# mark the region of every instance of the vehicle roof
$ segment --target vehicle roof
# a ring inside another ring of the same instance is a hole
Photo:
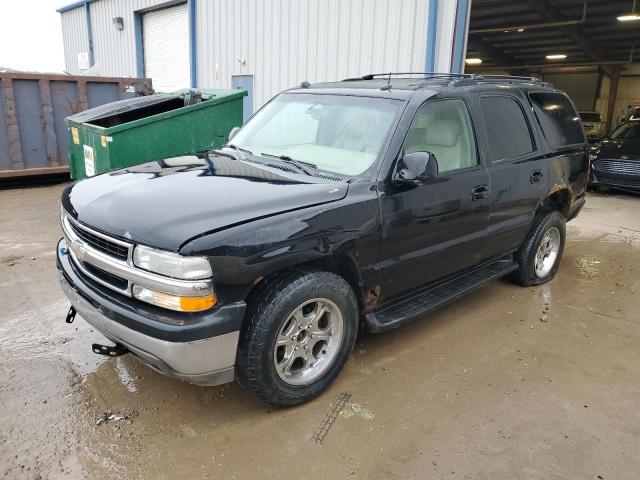
[[[551,84],[529,77],[491,76],[444,74],[390,74],[376,74],[334,82],[327,82],[311,84],[304,81],[300,86],[286,91],[296,93],[306,93],[367,96],[402,99],[406,100],[419,93],[423,96],[430,96],[438,93],[471,90],[475,91],[479,90],[490,91],[510,89],[525,90],[555,90]]]

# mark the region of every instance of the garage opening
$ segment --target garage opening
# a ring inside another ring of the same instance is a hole
[[[638,53],[640,42],[640,26],[636,16],[629,13],[637,11],[636,2],[626,0],[473,0],[471,10],[465,69],[466,73],[530,76],[540,78],[567,92],[578,109],[588,137],[594,142],[629,118],[634,108],[640,107],[640,63]]]
[[[144,64],[144,73],[146,77],[152,77],[154,89],[158,92],[168,92],[190,87],[189,19],[188,7],[186,3],[179,5],[152,11],[142,14],[142,29]]]

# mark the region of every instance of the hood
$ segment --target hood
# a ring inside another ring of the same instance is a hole
[[[612,159],[635,160],[640,160],[640,139],[626,139],[622,140],[606,139],[600,143],[598,157],[600,159]]]
[[[342,199],[348,191],[348,183],[288,174],[277,170],[223,157],[208,158],[186,155],[103,174],[71,185],[63,193],[63,207],[77,220],[97,230],[138,243],[176,252],[187,241],[197,236],[263,217]]]

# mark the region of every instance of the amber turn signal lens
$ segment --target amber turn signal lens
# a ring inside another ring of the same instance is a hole
[[[208,309],[212,307],[216,304],[217,300],[215,295],[210,295],[202,297],[180,297],[180,304],[181,310],[191,312],[195,311],[199,311]]]
[[[217,298],[215,294],[205,296],[191,297],[185,297],[170,295],[152,290],[135,284],[132,289],[133,296],[138,299],[158,306],[176,311],[191,312],[206,310],[214,306],[217,302]]]

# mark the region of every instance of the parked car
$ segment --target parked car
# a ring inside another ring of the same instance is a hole
[[[640,107],[634,107],[630,108],[628,113],[625,118],[625,122],[636,121],[640,121]]]
[[[602,191],[612,187],[623,190],[640,191],[640,121],[630,121],[620,125],[608,136],[592,148],[592,164],[590,178],[590,185],[596,189]]]
[[[601,118],[600,112],[592,111],[586,112],[582,111],[584,112],[579,112],[580,119],[581,119],[584,130],[590,143],[599,139],[604,135],[604,131],[605,125]]]
[[[159,372],[200,385],[215,385],[236,379],[261,400],[276,407],[294,405],[313,399],[335,379],[347,360],[359,331],[382,332],[404,325],[492,280],[507,275],[525,287],[549,282],[556,274],[565,242],[565,223],[576,216],[584,204],[588,172],[587,143],[576,111],[566,94],[531,78],[445,75],[383,75],[313,85],[305,84],[277,95],[250,119],[225,147],[207,153],[156,162],[107,173],[67,186],[62,196],[63,237],[56,248],[60,282],[72,305],[66,321],[73,321],[76,311],[116,345],[92,345],[95,352],[116,356],[130,351]]]

